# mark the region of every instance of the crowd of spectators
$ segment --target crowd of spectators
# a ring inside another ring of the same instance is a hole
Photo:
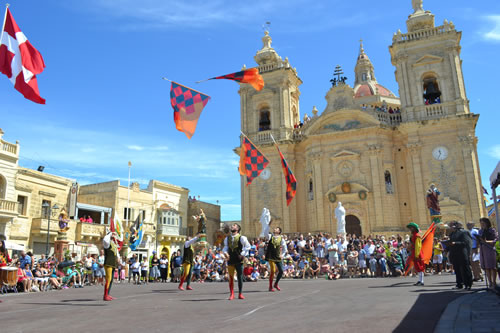
[[[358,237],[354,235],[338,236],[333,237],[326,232],[316,234],[295,234],[283,235],[287,248],[287,253],[283,260],[284,279],[314,279],[323,278],[329,280],[348,278],[376,278],[399,277],[405,275],[405,265],[411,250],[409,235],[402,236],[398,234],[387,237],[380,235],[371,235]],[[12,259],[12,265],[18,268],[18,290],[26,292],[42,292],[52,289],[82,288],[83,286],[104,285],[104,250],[100,254],[86,255],[80,260],[73,262],[70,257],[60,263],[53,257],[45,258],[44,254],[37,259],[29,252],[21,252],[20,256],[14,255]],[[124,257],[118,259],[118,268],[115,272],[115,283],[127,282],[137,284],[179,282],[182,272],[182,254],[179,249],[173,253],[169,259],[166,254],[157,255],[155,251],[151,257],[139,257],[135,254],[128,258]],[[221,247],[212,247],[205,253],[199,252],[195,254],[192,280],[199,283],[228,281],[227,263]],[[262,239],[255,238],[250,241],[251,247],[244,261],[244,278],[247,283],[269,278],[270,266],[265,256],[267,243]],[[426,274],[441,274],[445,272],[453,272],[453,267],[448,259],[447,249],[443,245],[447,243],[448,237],[444,235],[434,240],[433,257],[426,270]],[[497,242],[497,262],[500,268],[500,246]],[[472,258],[472,266],[479,258],[477,250]]]

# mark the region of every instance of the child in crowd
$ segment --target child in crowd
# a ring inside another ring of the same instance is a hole
[[[370,257],[369,263],[370,275],[371,277],[375,277],[375,275],[377,268],[377,261],[374,254],[371,254]]]

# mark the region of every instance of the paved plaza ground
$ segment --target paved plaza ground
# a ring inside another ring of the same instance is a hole
[[[245,300],[227,301],[228,291],[227,283],[193,283],[194,291],[177,291],[177,285],[172,283],[163,284],[159,283],[138,286],[126,283],[113,285],[112,293],[117,299],[111,302],[102,302],[102,287],[89,287],[44,293],[19,294],[0,297],[4,301],[0,305],[0,324],[2,332],[160,332],[235,332],[239,330],[259,332],[417,332],[432,332],[448,303],[471,292],[457,292],[450,290],[454,283],[454,276],[448,274],[439,276],[427,276],[424,287],[414,287],[415,278],[342,279],[337,281],[317,280],[284,280],[281,284],[282,291],[273,293],[267,291],[268,282],[244,283]]]

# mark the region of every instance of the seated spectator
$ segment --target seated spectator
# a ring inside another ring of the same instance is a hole
[[[298,278],[305,279],[307,271],[308,271],[309,267],[309,262],[307,261],[305,256],[302,256],[301,259],[298,264],[295,277]]]
[[[31,289],[32,281],[26,275],[25,270],[21,268],[21,264],[22,263],[18,262],[16,264],[17,271],[18,269],[17,275],[18,273],[18,285],[20,285],[23,287],[23,291],[25,292],[29,292]]]
[[[35,283],[38,287],[39,291],[44,292],[42,291],[47,291],[48,283],[48,276],[45,276],[42,270],[42,267],[37,267],[37,264],[34,264],[34,267],[32,271],[34,278]]]

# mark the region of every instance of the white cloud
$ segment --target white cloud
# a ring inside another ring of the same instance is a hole
[[[500,15],[489,15],[491,16],[486,16],[484,17],[488,23],[489,27],[487,31],[483,33],[483,38],[487,40],[494,41],[500,41]]]
[[[133,150],[140,151],[144,150],[144,147],[136,145],[131,145],[127,146],[128,149]]]
[[[207,28],[219,25],[230,25],[244,27],[258,27],[266,20],[274,18],[284,31],[295,32],[300,26],[300,31],[318,31],[340,26],[354,25],[362,21],[372,21],[377,19],[373,14],[359,11],[340,16],[332,19],[331,14],[332,10],[346,12],[343,6],[344,2],[337,0],[325,2],[313,2],[305,0],[288,0],[285,5],[281,1],[258,0],[248,1],[214,0],[209,1],[201,0],[143,0],[139,2],[131,0],[93,0],[81,7],[81,1],[74,0],[70,2],[72,9],[85,10],[90,10],[99,15],[113,16],[122,22],[115,25],[120,29],[135,30],[182,28]],[[294,16],[299,10],[302,16],[289,22],[288,18]]]
[[[500,145],[495,145],[489,149],[488,154],[492,157],[496,159],[500,159]]]

